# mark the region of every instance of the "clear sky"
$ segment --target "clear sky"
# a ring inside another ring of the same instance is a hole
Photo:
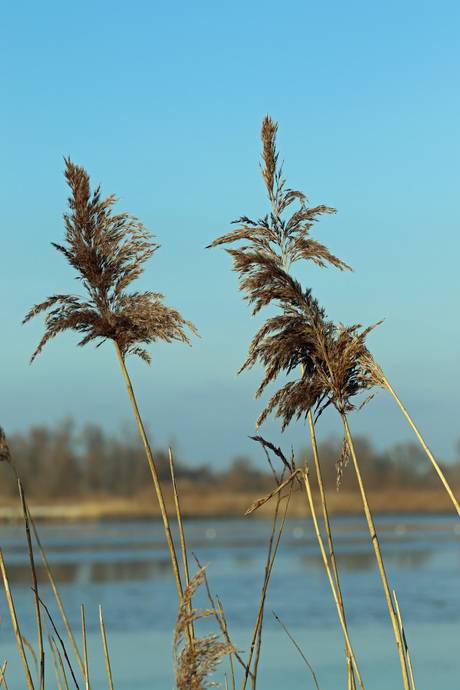
[[[305,287],[310,287],[331,318],[347,324],[386,321],[369,336],[368,345],[439,459],[453,459],[460,432],[459,295],[460,4],[456,1],[392,0],[385,2],[326,0],[251,1],[103,0],[77,2],[19,0],[0,9],[1,97],[1,388],[0,423],[8,433],[72,416],[79,425],[92,421],[114,431],[133,416],[113,346],[76,348],[77,336],[69,333],[52,340],[31,367],[28,362],[44,330],[41,316],[23,327],[19,324],[32,305],[55,293],[79,292],[74,273],[50,242],[62,242],[68,191],[62,171],[64,154],[87,169],[93,185],[122,198],[117,207],[138,217],[162,245],[147,266],[138,288],[165,293],[166,303],[179,309],[201,332],[192,346],[155,344],[151,366],[128,358],[128,366],[154,446],[174,441],[179,456],[189,464],[228,462],[234,455],[249,455],[262,464],[261,451],[248,438],[264,402],[252,400],[261,371],[235,377],[257,326],[239,293],[228,255],[220,248],[205,250],[206,245],[229,230],[231,221],[244,214],[257,219],[270,210],[259,168],[261,122],[267,111],[279,124],[278,146],[288,186],[304,191],[312,205],[324,203],[339,211],[316,225],[313,236],[356,270],[352,275],[304,266],[297,274]],[[412,438],[411,431],[387,392],[380,392],[374,402],[349,418],[352,431],[368,434],[381,449]],[[269,423],[260,431],[287,451],[308,443],[302,422],[280,436],[277,424]],[[318,435],[341,434],[340,421],[329,413],[318,421]]]

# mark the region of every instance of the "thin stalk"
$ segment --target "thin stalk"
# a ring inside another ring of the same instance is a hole
[[[106,637],[105,628],[102,615],[102,609],[100,604],[99,606],[99,612],[101,632],[103,642],[105,659],[106,663],[109,684],[110,690],[113,690],[113,686],[111,670],[110,662],[109,657]]]
[[[408,666],[413,690],[415,690],[415,685],[412,666],[411,661],[403,624],[398,600],[396,594],[395,590],[393,590],[393,595],[395,603],[398,619],[403,641]]]
[[[308,667],[313,677],[317,690],[320,690],[317,682],[316,676],[311,666],[300,648],[285,626],[273,610],[272,612],[274,616],[288,636],[294,645],[301,656],[305,663]]]
[[[84,665],[85,669],[84,673],[85,683],[86,690],[90,690],[89,677],[88,662],[87,655],[86,632],[84,606],[85,605],[81,604],[81,610],[82,632],[83,645],[84,661]]]
[[[266,581],[263,592],[263,601],[261,601],[261,611],[257,641],[256,655],[253,666],[253,690],[255,690],[256,685],[257,671],[260,658],[262,638],[262,627],[265,601],[266,593],[273,566],[278,548],[288,509],[292,490],[292,484],[291,487],[291,491],[288,495],[286,501],[282,519],[268,572],[267,571]]]
[[[460,507],[459,503],[455,497],[450,486],[441,469],[418,430],[416,426],[395,392],[381,370],[379,370],[379,374],[385,386],[394,398],[405,416],[434,467],[440,478],[458,513],[460,516]]]
[[[57,661],[56,653],[55,648],[54,641],[51,636],[45,619],[43,619],[43,623],[50,647],[57,681],[58,686],[58,690],[62,690],[62,686],[60,678],[59,669]],[[62,668],[62,662],[61,665]]]
[[[217,595],[216,596],[219,611],[217,611],[213,598],[210,592],[209,585],[204,568],[201,565],[199,560],[194,552],[193,554],[196,562],[199,569],[203,571],[203,577],[208,599],[211,605],[211,609],[213,612],[219,626],[225,638],[230,645],[232,645],[228,632],[226,621],[223,612],[222,606]],[[229,654],[229,657],[233,653],[238,661],[245,670],[248,666],[243,660],[237,650]]]
[[[180,603],[183,604],[183,592],[177,558],[172,536],[164,499],[156,468],[143,424],[139,411],[128,372],[118,344],[114,341],[115,346],[124,377],[130,399],[142,439],[147,457],[158,500],[163,521],[168,545],[179,597]]]
[[[402,638],[392,600],[385,571],[382,555],[371,512],[366,495],[362,478],[355,452],[353,443],[346,415],[342,413],[342,418],[357,477],[369,530],[374,548],[387,602],[393,627],[399,654],[405,690],[410,690],[408,673]]]
[[[34,690],[34,687],[24,648],[23,641],[20,631],[13,600],[5,567],[2,551],[0,547],[0,569],[2,574],[8,603],[12,620],[14,631],[18,645],[22,660],[29,690]]]
[[[65,672],[64,666],[60,652],[54,637],[51,637],[51,639],[58,657],[58,660],[60,665],[63,678],[65,687],[65,690],[69,690],[69,689]]]
[[[349,645],[348,633],[344,608],[334,550],[324,487],[317,446],[312,413],[309,409],[308,416],[313,452],[318,483],[320,492],[323,515],[326,533],[328,542],[329,554],[335,585],[335,589],[337,597],[337,601],[340,608],[342,617],[341,620],[347,647],[347,654],[350,659],[352,656],[352,651]],[[353,656],[353,663],[351,666],[353,678],[352,684],[354,687],[354,674],[353,669],[355,669],[361,689],[364,690],[364,688],[356,662],[356,660]]]
[[[340,605],[336,588],[327,557],[320,531],[315,510],[309,477],[308,465],[302,473],[303,476],[316,534],[331,588],[346,642],[347,652],[347,656],[353,660],[353,664],[356,670],[361,687],[363,687],[361,679],[354,655],[343,613],[343,607]]]
[[[216,599],[221,622],[221,627],[228,642],[230,642],[227,625],[222,605],[219,599],[218,595],[216,595]],[[232,690],[235,690],[235,680],[233,664],[232,653],[228,654],[229,659],[230,673],[232,681]],[[225,685],[228,690],[228,686],[227,679],[225,673]]]
[[[39,598],[40,603],[44,609],[53,627],[55,633],[61,645],[63,652],[71,673],[74,682],[77,689],[79,687],[77,682],[73,671],[72,666],[68,657],[62,638],[61,638],[52,618],[47,607],[41,599]],[[65,679],[65,673],[64,676]],[[60,659],[60,654],[59,657]]]
[[[31,539],[29,526],[28,515],[23,488],[19,478],[17,479],[18,489],[23,511],[27,540],[33,587],[35,603],[39,645],[40,671],[39,681],[41,690],[44,690],[44,657],[43,640],[42,625],[38,592],[38,586]]]
[[[84,673],[84,665],[79,651],[62,604],[59,593],[49,566],[36,529],[34,521],[28,508],[28,515],[29,521],[32,527],[37,544],[55,596],[65,627],[81,669],[82,673]]]
[[[171,447],[168,448],[169,454],[170,469],[175,502],[176,512],[180,537],[182,554],[185,583],[186,587],[189,587],[190,582],[187,553],[180,506],[179,496],[177,486]],[[189,636],[189,642],[192,643],[194,636],[194,632],[193,621],[191,620],[188,626]],[[188,603],[188,609],[190,614],[192,609],[191,600]]]
[[[4,690],[8,690],[5,677],[4,674],[6,669],[7,663],[6,659],[2,667],[0,667],[0,686],[1,686],[3,682],[4,688]]]
[[[246,670],[241,690],[245,690],[248,678],[250,675],[252,680],[252,687],[255,688],[258,663],[260,652],[262,623],[266,594],[270,577],[285,521],[289,502],[290,494],[288,497],[275,544],[274,539],[276,524],[281,498],[278,493],[276,507],[274,513],[267,557],[267,560],[261,598],[249,654],[246,666]],[[256,656],[252,673],[250,667],[256,646],[257,644]]]
[[[53,577],[50,569],[43,549],[36,529],[35,524],[27,504],[26,504],[28,520],[29,523],[32,527],[39,551],[47,573],[64,623],[82,672],[84,672],[83,662],[71,630]],[[9,463],[15,475],[17,481],[19,482],[20,480],[14,464],[10,457]]]

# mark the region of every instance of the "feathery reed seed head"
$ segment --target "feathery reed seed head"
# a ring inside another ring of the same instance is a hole
[[[100,185],[91,195],[89,175],[83,168],[74,164],[67,157],[65,175],[71,191],[68,203],[70,211],[64,214],[66,245],[52,244],[78,272],[78,277],[87,293],[87,300],[78,295],[55,295],[30,309],[22,323],[45,311],[45,333],[31,359],[31,363],[51,338],[68,329],[85,335],[78,344],[82,346],[93,340],[100,340],[99,345],[109,338],[118,345],[123,360],[129,353],[137,355],[149,363],[152,358],[144,347],[159,339],[168,342],[176,340],[191,344],[184,330],[185,325],[197,336],[197,331],[192,323],[183,319],[178,311],[162,304],[163,294],[150,292],[127,292],[126,288],[144,271],[144,264],[161,245],[152,242],[153,235],[149,233],[138,219],[125,213],[114,214],[112,209],[117,200],[113,194],[101,200]]]
[[[196,590],[204,581],[205,568],[201,568],[194,576],[185,590],[183,600],[179,608],[175,631],[173,648],[176,686],[177,690],[201,690],[208,687],[221,687],[220,684],[207,680],[225,655],[235,652],[236,648],[228,641],[215,634],[211,634],[201,637],[194,637],[191,645],[186,639],[186,632],[191,623],[195,623],[200,619],[215,615],[216,611],[212,609],[192,609],[191,603]]]
[[[8,444],[7,443],[5,434],[3,429],[0,425],[0,461],[6,461],[11,463],[11,458]]]
[[[252,340],[247,359],[238,373],[259,363],[265,368],[265,375],[254,397],[259,397],[268,385],[274,382],[280,373],[290,375],[296,370],[298,374],[273,395],[256,422],[257,429],[271,413],[280,418],[283,431],[293,418],[305,417],[314,408],[317,418],[328,405],[333,404],[343,414],[353,409],[352,396],[375,385],[376,374],[368,364],[372,359],[364,343],[365,337],[374,326],[359,332],[360,326],[338,327],[328,319],[309,289],[303,290],[297,280],[290,275],[292,264],[300,259],[311,260],[322,267],[332,265],[342,270],[351,268],[331,253],[326,247],[310,237],[310,229],[323,213],[335,213],[334,209],[323,205],[312,208],[307,207],[308,200],[301,192],[286,188],[276,149],[277,124],[267,115],[263,121],[261,135],[263,147],[261,170],[272,208],[271,212],[255,222],[244,216],[237,220],[238,228],[216,239],[210,246],[240,243],[238,247],[225,248],[233,260],[233,269],[239,276],[239,288],[253,309],[253,315],[268,305],[276,305],[282,313],[267,319]],[[284,213],[295,200],[301,206],[285,219]]]

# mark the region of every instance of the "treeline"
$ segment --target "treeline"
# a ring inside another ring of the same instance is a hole
[[[35,498],[76,497],[90,493],[101,492],[127,498],[133,497],[152,482],[143,447],[136,428],[127,424],[116,434],[109,434],[96,424],[88,424],[79,430],[71,420],[66,420],[53,427],[36,426],[27,431],[7,435],[11,456],[28,495]],[[439,488],[439,479],[420,446],[413,442],[399,443],[384,453],[376,451],[368,437],[356,437],[355,446],[367,488]],[[268,465],[264,471],[256,468],[249,457],[236,457],[228,468],[217,469],[207,465],[190,468],[178,456],[174,457],[177,478],[234,491],[250,490],[261,491],[273,489],[273,476]],[[319,443],[319,452],[325,485],[331,488],[336,485],[337,461],[341,454],[341,441],[334,437]],[[170,481],[170,472],[168,449],[152,448],[160,480]],[[460,486],[460,441],[458,445],[459,458],[453,463],[440,465],[453,488]],[[17,490],[15,478],[5,463],[0,488],[0,496],[14,495]],[[344,468],[341,484],[349,490],[354,486],[354,474],[350,468]],[[300,452],[295,460],[301,465],[306,457],[312,466],[311,453]],[[262,450],[255,446],[253,452],[259,454]],[[279,463],[274,457],[274,466],[279,468]]]

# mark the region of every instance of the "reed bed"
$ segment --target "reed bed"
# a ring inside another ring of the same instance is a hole
[[[92,193],[88,173],[67,158],[64,173],[70,189],[69,211],[64,214],[65,243],[52,245],[77,272],[85,296],[56,294],[31,308],[23,323],[44,312],[45,332],[30,360],[34,361],[49,340],[67,329],[82,335],[79,346],[112,340],[145,451],[156,495],[155,512],[161,514],[178,596],[178,611],[174,642],[174,666],[177,690],[220,687],[216,679],[220,660],[229,657],[230,678],[224,677],[225,687],[236,689],[238,674],[242,673],[241,690],[257,685],[266,597],[287,517],[296,509],[312,520],[344,639],[343,685],[352,690],[365,687],[348,630],[346,604],[342,595],[329,516],[338,501],[324,486],[323,467],[316,440],[316,427],[325,408],[334,407],[343,438],[342,450],[337,460],[337,490],[344,474],[353,468],[388,607],[405,690],[415,688],[410,657],[398,600],[388,581],[371,508],[377,495],[367,490],[350,425],[351,414],[370,402],[379,388],[389,392],[407,418],[459,515],[460,507],[440,467],[365,343],[368,335],[380,322],[367,327],[333,323],[309,286],[304,288],[294,273],[298,261],[312,261],[317,265],[347,271],[352,268],[310,235],[322,215],[335,213],[335,209],[325,205],[310,207],[306,195],[287,186],[276,145],[278,126],[267,114],[262,123],[262,162],[260,166],[269,201],[269,213],[254,221],[243,215],[235,223],[237,227],[213,241],[209,247],[225,246],[239,279],[239,289],[255,315],[269,307],[270,314],[253,338],[239,374],[258,365],[264,373],[254,397],[262,399],[282,382],[281,387],[271,393],[256,422],[257,435],[253,438],[264,450],[273,480],[273,488],[262,496],[240,495],[240,504],[247,514],[271,514],[272,522],[259,604],[247,658],[234,646],[221,601],[212,595],[205,568],[196,560],[197,570],[193,576],[181,518],[187,501],[178,492],[172,454],[169,450],[171,481],[161,483],[126,365],[127,355],[135,355],[150,364],[148,348],[158,340],[191,344],[189,334],[198,335],[196,327],[173,308],[165,305],[161,293],[127,291],[159,246],[138,219],[125,213],[114,214],[115,195],[102,199],[99,186]],[[17,478],[19,498],[29,551],[31,578],[37,624],[37,687],[45,688],[44,635],[50,642],[58,687],[78,687],[77,674],[86,688],[90,689],[85,613],[82,605],[80,645],[70,628],[23,489],[2,430],[0,437],[0,459],[9,464]],[[271,416],[280,419],[283,432],[295,421],[307,421],[312,449],[300,463],[258,433],[261,426]],[[56,596],[68,641],[64,641],[40,596],[35,563],[35,549],[40,555]],[[35,687],[3,557],[0,549],[0,567],[28,689]],[[109,647],[101,610],[100,623],[109,688],[113,688]],[[193,600],[198,588],[206,588],[210,608],[196,609]],[[202,618],[214,618],[217,632],[203,636],[197,633]],[[171,534],[170,514],[179,525],[181,560]],[[314,670],[276,613],[275,617],[296,646],[319,688]],[[2,665],[0,681],[7,688],[7,666]],[[71,662],[65,645],[71,645],[76,660]],[[318,526],[319,514],[325,525],[325,539]]]

